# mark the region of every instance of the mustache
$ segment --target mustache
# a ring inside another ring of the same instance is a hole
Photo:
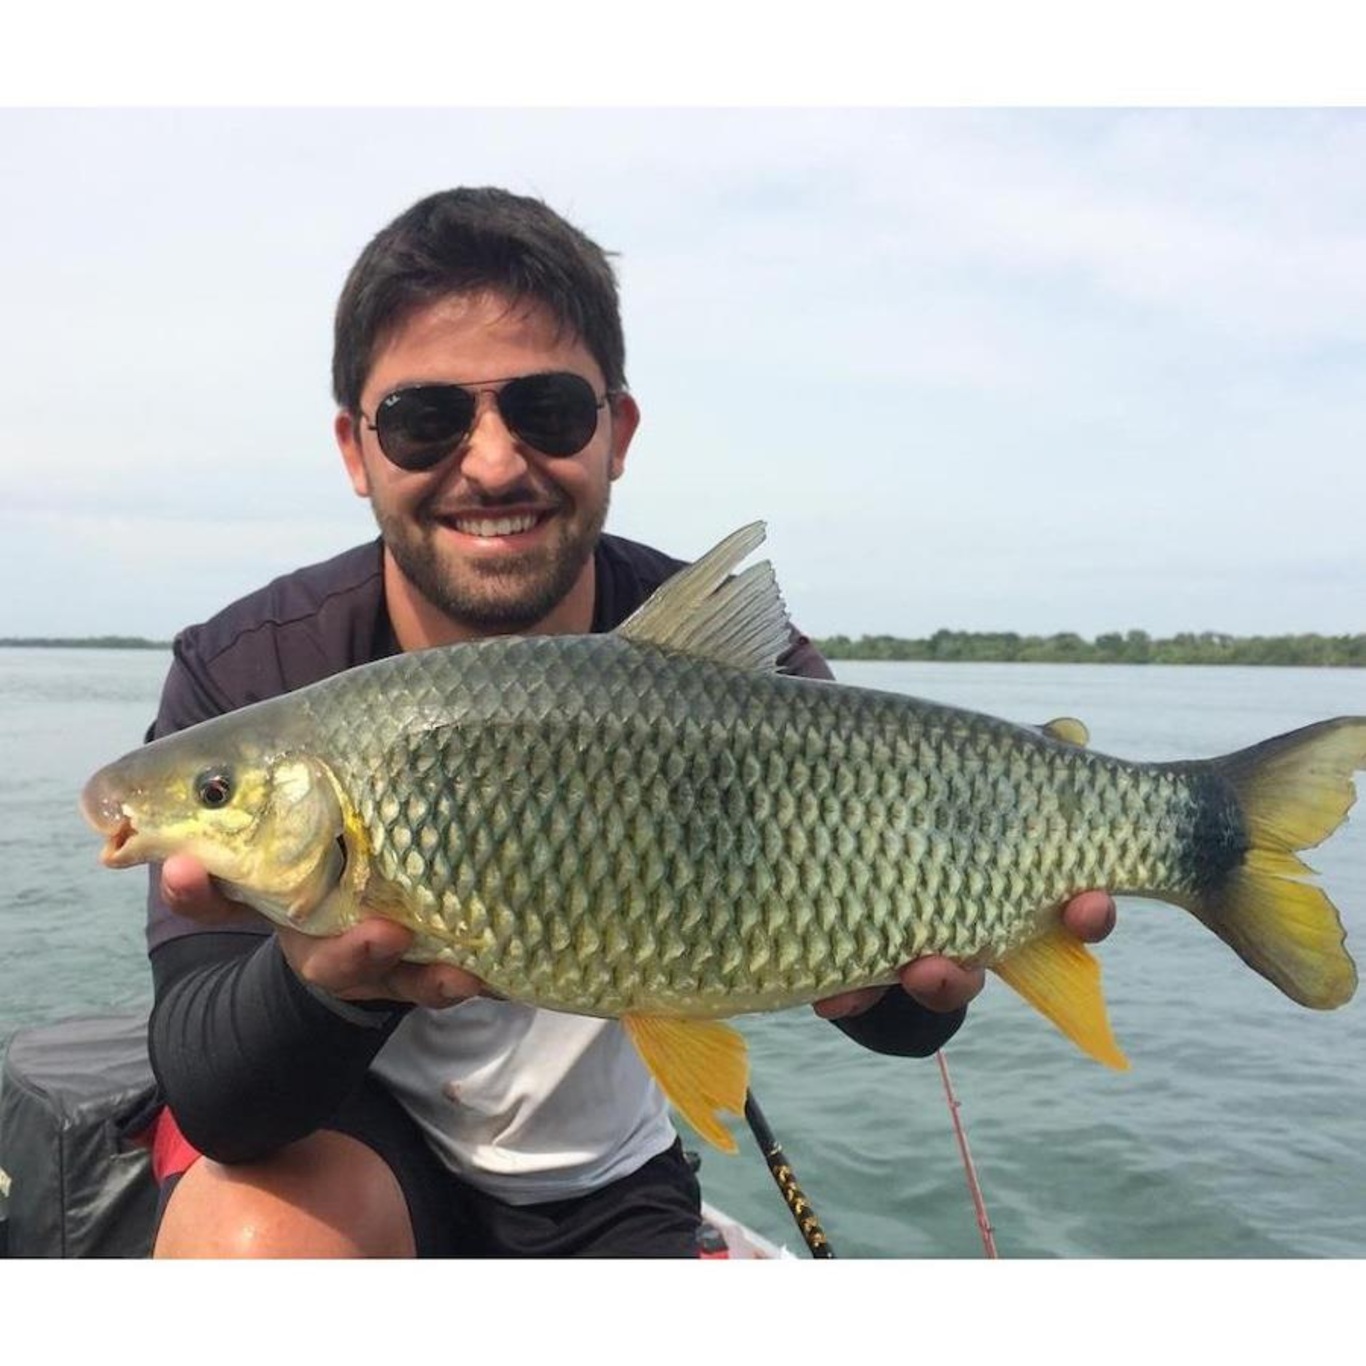
[[[417,515],[422,518],[440,519],[493,513],[510,509],[552,512],[563,510],[569,506],[569,500],[558,490],[540,488],[529,482],[491,497],[472,490],[437,490],[421,500],[416,509]]]

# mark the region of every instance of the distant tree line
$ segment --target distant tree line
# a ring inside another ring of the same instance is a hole
[[[1142,630],[1103,633],[1090,642],[1069,631],[1048,636],[1024,635],[1012,632],[966,632],[941,629],[930,637],[909,639],[883,635],[865,635],[855,640],[841,634],[814,642],[826,657],[833,660],[899,660],[910,661],[1261,665],[1330,667],[1366,667],[1366,635],[1306,635],[1237,637],[1217,632],[1181,633],[1169,638],[1154,638]]]
[[[815,640],[818,649],[830,660],[887,660],[900,661],[1270,665],[1323,667],[1366,667],[1366,635],[1305,635],[1236,637],[1218,632],[1180,633],[1169,638],[1154,638],[1142,630],[1103,633],[1090,642],[1071,632],[1042,636],[1003,632],[966,632],[941,629],[928,638],[904,638],[885,635],[864,635],[854,640],[843,634]],[[170,644],[140,637],[110,636],[77,638],[0,638],[0,648],[34,647],[169,650]]]
[[[159,642],[140,637],[111,636],[68,638],[32,637],[12,638],[0,638],[0,648],[88,648],[111,649],[170,649],[170,642]]]

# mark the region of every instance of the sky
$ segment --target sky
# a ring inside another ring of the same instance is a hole
[[[0,575],[0,636],[128,634],[164,639],[273,577],[375,535],[368,506],[351,492],[331,437],[331,313],[345,273],[368,238],[420,196],[456,184],[497,184],[542,198],[614,253],[622,290],[629,380],[644,416],[612,505],[608,529],[690,557],[753,518],[768,523],[767,547],[793,618],[810,634],[923,636],[938,630],[1354,633],[1366,628],[1366,110],[1354,107],[850,107],[255,107],[61,105],[0,108]]]

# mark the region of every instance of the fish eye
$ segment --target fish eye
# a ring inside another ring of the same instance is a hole
[[[194,787],[197,798],[203,806],[213,809],[219,808],[227,804],[234,792],[233,776],[230,769],[216,767],[207,769],[200,773],[195,780]]]

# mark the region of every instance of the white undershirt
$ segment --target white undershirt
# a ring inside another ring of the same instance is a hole
[[[673,1143],[676,1136],[665,1101],[618,1023],[543,1010],[516,1003],[475,998],[443,1010],[411,1010],[373,1061],[372,1070],[393,1092],[423,1130],[443,1161],[471,1185],[518,1206],[587,1193],[635,1170]]]

